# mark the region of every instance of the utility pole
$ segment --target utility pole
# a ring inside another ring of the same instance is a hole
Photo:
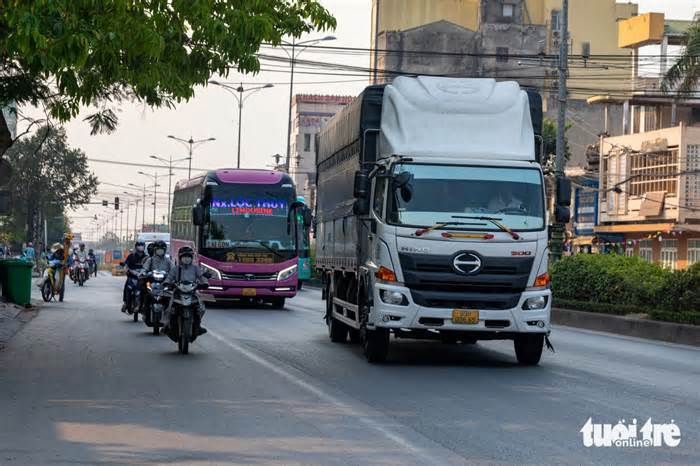
[[[562,28],[558,68],[559,79],[558,94],[558,111],[555,168],[555,181],[564,177],[566,117],[567,99],[568,47],[569,42],[568,27],[568,22],[569,0],[563,0],[562,7]],[[551,228],[551,235],[550,248],[552,263],[558,260],[562,257],[564,236],[566,225],[555,221]],[[555,199],[559,199],[560,193],[556,192]],[[555,191],[559,190],[559,184],[555,182],[556,186]]]
[[[154,188],[153,209],[153,227],[155,231],[156,219],[156,212],[157,192],[157,188],[158,184],[157,183],[158,174],[159,173],[155,172],[154,179]]]

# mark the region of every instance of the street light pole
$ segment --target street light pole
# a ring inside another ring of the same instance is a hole
[[[242,82],[237,88],[218,81],[210,80],[208,83],[221,87],[233,95],[237,99],[239,111],[238,120],[238,139],[237,162],[237,168],[240,169],[241,154],[242,116],[243,107],[244,103],[250,95],[261,90],[274,87],[274,85],[268,83],[262,86],[254,87],[248,89],[244,88]],[[244,93],[251,93],[246,97],[244,97]]]
[[[155,178],[154,186],[154,190],[153,211],[153,227],[155,231],[156,219],[156,213],[157,193],[157,188],[158,184],[157,183],[158,175],[156,171],[155,173],[154,180]]]
[[[171,208],[172,186],[172,177],[173,173],[172,170],[173,164],[189,159],[191,162],[191,157],[187,158],[184,158],[173,161],[171,154],[168,159],[165,159],[151,154],[150,158],[157,160],[164,164],[168,165],[169,172],[168,175],[169,179],[168,190],[168,213],[167,217],[168,225],[170,224],[171,214]]]
[[[191,168],[193,153],[193,149],[198,146],[207,142],[216,140],[217,139],[212,137],[206,139],[194,140],[192,136],[188,139],[183,139],[172,135],[168,135],[167,137],[183,144],[188,150],[189,158],[188,175],[188,179],[191,178]]]

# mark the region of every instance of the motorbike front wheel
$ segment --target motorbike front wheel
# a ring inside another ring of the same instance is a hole
[[[178,343],[178,347],[179,351],[183,354],[188,354],[189,348],[189,344],[191,339],[192,325],[192,318],[185,319],[180,317],[180,331]]]
[[[150,319],[152,324],[153,330],[153,335],[157,335],[156,336],[160,334],[160,314],[158,313],[151,313]]]
[[[47,279],[43,284],[41,290],[42,299],[46,302],[48,302],[51,300],[53,292],[52,291],[51,283]]]

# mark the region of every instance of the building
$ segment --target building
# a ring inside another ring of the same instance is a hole
[[[667,60],[665,55],[667,45],[680,45],[683,40],[682,32],[691,22],[674,21],[666,25],[662,14],[646,14],[620,23],[620,44],[631,49],[636,57],[638,47],[651,44],[661,44],[662,54],[657,75],[640,76],[638,68],[634,67],[633,86],[623,98],[596,96],[589,100],[593,103],[621,103],[624,109],[622,123],[624,135],[602,138],[600,145],[600,182],[599,215],[595,233],[629,255],[637,255],[670,268],[684,268],[700,260],[700,99],[680,99],[659,94],[660,73],[666,69]]]
[[[372,54],[370,60],[374,82],[389,81],[398,73],[483,77],[518,80],[522,84],[542,89],[546,116],[555,119],[557,110],[556,95],[557,82],[556,57],[561,41],[561,0],[372,0]],[[586,147],[596,141],[598,133],[607,130],[608,134],[621,134],[622,107],[613,103],[606,108],[587,105],[586,98],[592,94],[592,90],[616,88],[623,78],[621,68],[627,68],[632,59],[632,51],[618,45],[618,21],[635,16],[638,10],[635,3],[618,3],[613,0],[591,0],[584,2],[569,1],[570,98],[567,118],[573,125],[567,134],[572,153],[569,166],[586,167]],[[604,61],[596,59],[595,55],[620,56]],[[605,110],[609,116],[607,129],[602,124]],[[630,73],[624,70],[624,78],[629,80]]]
[[[294,181],[298,194],[303,195],[309,204],[313,206],[315,179],[315,136],[329,119],[353,100],[353,96],[318,95],[298,94],[293,97],[292,112],[293,117],[289,172]]]

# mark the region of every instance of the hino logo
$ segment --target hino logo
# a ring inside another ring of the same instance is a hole
[[[477,255],[473,253],[461,253],[454,257],[453,262],[453,266],[455,270],[459,273],[468,274],[472,274],[476,273],[481,270],[482,266],[482,262],[481,258]]]
[[[247,273],[249,274],[245,274],[245,279],[249,281],[253,280],[255,278],[254,274],[253,274]]]

